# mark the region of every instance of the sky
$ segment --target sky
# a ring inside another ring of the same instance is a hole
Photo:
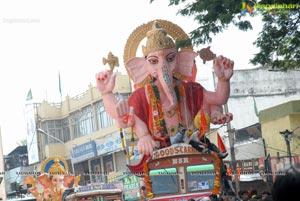
[[[27,93],[31,89],[34,102],[40,102],[44,100],[51,102],[60,102],[58,74],[60,74],[63,99],[67,94],[71,97],[85,92],[90,84],[95,85],[95,73],[109,68],[102,63],[103,57],[107,57],[109,51],[119,57],[120,65],[117,70],[125,73],[123,61],[123,52],[127,39],[133,30],[143,24],[156,19],[168,20],[180,26],[187,34],[198,26],[191,17],[184,17],[177,15],[178,7],[168,7],[169,0],[157,0],[150,4],[150,0],[111,0],[107,1],[95,0],[54,0],[50,1],[36,0],[5,0],[0,3],[0,87],[1,92],[0,107],[0,123],[3,145],[3,151],[4,155],[8,154],[17,146],[19,141],[26,138],[26,129],[24,115],[24,109]],[[260,19],[252,19],[254,30],[247,32],[238,31],[235,27],[231,26],[223,33],[213,37],[213,43],[193,48],[198,50],[209,45],[212,51],[219,55],[221,54],[235,61],[235,69],[255,68],[248,61],[258,50],[252,45],[261,29]],[[198,72],[204,72],[212,66],[207,62]],[[201,64],[200,58],[197,63]]]

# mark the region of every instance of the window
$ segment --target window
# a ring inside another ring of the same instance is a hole
[[[114,125],[114,120],[110,117],[105,108],[102,100],[101,100],[95,104],[96,110],[97,121],[99,128],[98,128],[99,130],[105,128],[109,127],[113,125]]]
[[[48,135],[45,134],[44,137],[46,146],[48,144],[55,143],[59,143],[59,141],[61,141],[65,142],[70,141],[70,131],[69,127],[68,118],[64,118],[64,119],[53,120],[49,120],[42,122],[42,128]]]
[[[92,133],[94,131],[93,116],[93,111],[91,106],[87,106],[87,107],[81,109],[75,112],[70,115],[72,127],[74,135],[74,138],[78,138]]]
[[[206,164],[204,165],[200,165],[188,166],[186,169],[187,175],[188,191],[192,192],[195,191],[212,189],[214,188],[215,174],[215,169],[213,164]]]
[[[169,194],[176,193],[179,191],[178,186],[178,176],[176,168],[163,168],[165,169],[150,170],[149,174],[153,185],[152,186],[152,190],[154,194]]]
[[[70,135],[69,119],[68,118],[64,118],[64,120],[63,118],[61,122],[62,124],[62,138],[64,142],[70,141],[71,140]]]

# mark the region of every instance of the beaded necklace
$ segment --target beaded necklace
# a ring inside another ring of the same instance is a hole
[[[120,130],[120,133],[121,141],[124,153],[126,157],[127,158],[131,158],[134,154],[134,134],[133,127],[131,127],[131,152],[129,153],[127,153],[125,142],[125,136],[123,134],[123,130],[122,128],[118,129]]]

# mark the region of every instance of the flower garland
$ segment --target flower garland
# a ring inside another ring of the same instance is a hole
[[[144,176],[145,185],[147,192],[147,197],[149,198],[153,198],[154,196],[153,192],[152,191],[152,182],[151,182],[149,174],[148,165],[147,163],[144,163],[144,168],[145,178]]]
[[[213,152],[212,154],[214,155],[215,159],[216,171],[216,175],[215,179],[214,184],[213,194],[219,194],[219,192],[221,185],[221,161],[217,154],[218,153]]]
[[[168,136],[168,132],[166,126],[166,125],[163,114],[158,87],[152,84],[151,85],[147,85],[147,89],[149,100],[149,114],[150,120],[154,120],[152,125],[149,126],[153,126],[153,132],[154,132],[153,136],[154,140],[159,141],[161,142],[161,146],[163,147],[167,147],[169,145],[167,140]]]
[[[154,121],[151,123],[150,121],[149,126],[153,128],[152,129],[154,134],[153,135],[154,140],[162,142],[161,143],[161,147],[166,147],[170,145],[169,138],[169,131],[168,131],[164,117],[164,113],[162,109],[162,106],[159,92],[158,87],[154,85],[152,80],[151,84],[147,85],[146,84],[149,101],[149,116],[150,120]],[[180,83],[174,87],[178,102],[177,107],[173,110],[175,110],[178,116],[179,122],[179,124],[182,124],[180,103],[181,99],[185,100],[184,99],[185,95],[185,91],[184,87],[182,83]]]

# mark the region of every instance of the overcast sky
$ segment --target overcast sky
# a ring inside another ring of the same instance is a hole
[[[132,31],[139,26],[155,19],[162,19],[171,21],[184,29],[188,33],[197,27],[193,19],[176,15],[178,7],[168,7],[168,0],[157,0],[150,4],[148,0],[109,0],[105,1],[97,0],[80,1],[76,0],[54,0],[50,1],[32,0],[7,0],[0,3],[0,80],[1,94],[0,122],[4,154],[7,154],[17,146],[17,142],[26,138],[26,131],[24,117],[24,107],[27,94],[31,88],[34,101],[38,102],[46,99],[51,102],[60,100],[58,81],[58,72],[60,72],[63,97],[77,95],[87,90],[89,84],[95,85],[94,77],[96,72],[109,68],[102,65],[102,58],[107,56],[109,51],[119,57],[120,63],[119,71],[125,72],[123,62],[123,50],[127,39]],[[225,33],[215,36],[211,45],[211,50],[218,54],[226,56],[234,60],[236,69],[251,68],[255,67],[247,63],[256,51],[252,44],[261,28],[260,22],[256,18],[253,32],[242,32],[231,26]],[[199,62],[198,67],[202,65],[203,69],[198,69],[199,74],[209,68],[210,63],[204,66]]]

